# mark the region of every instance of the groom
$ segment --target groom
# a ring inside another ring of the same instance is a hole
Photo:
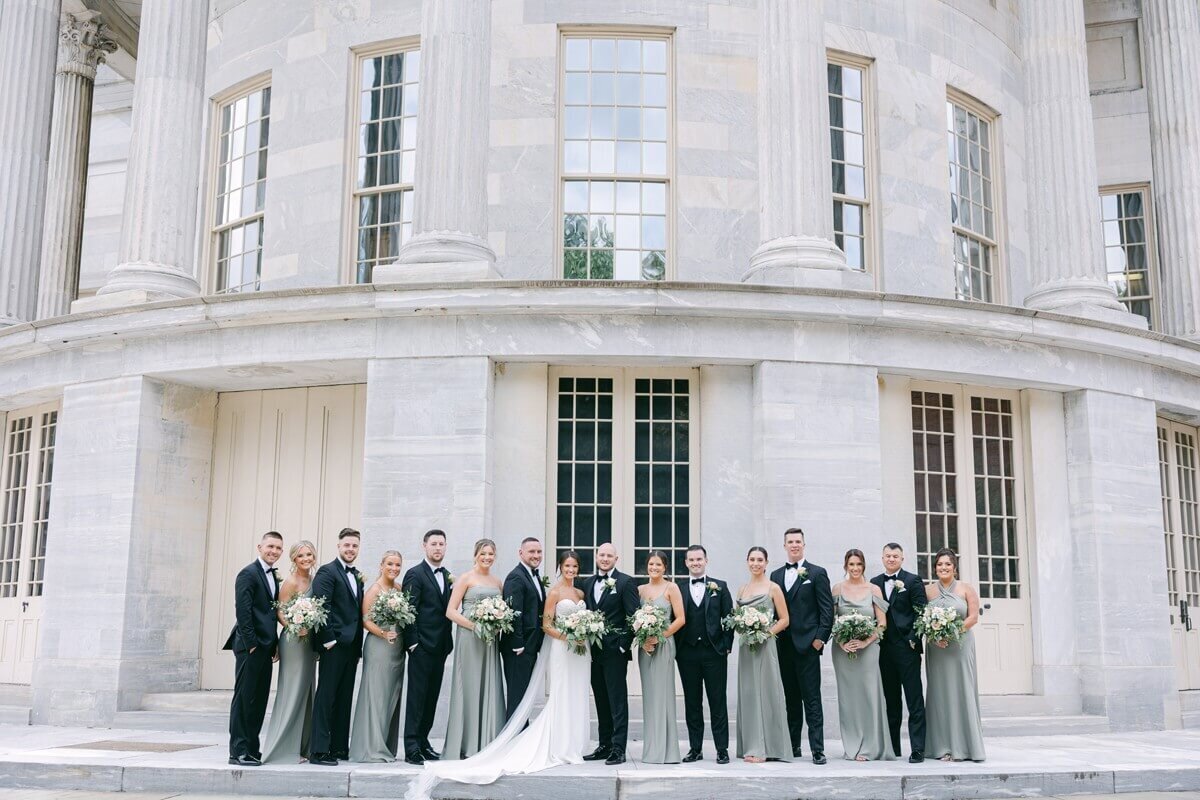
[[[871,580],[881,589],[888,604],[886,635],[880,642],[879,663],[891,741],[895,755],[900,756],[900,731],[902,714],[901,689],[908,708],[908,729],[911,751],[909,762],[923,763],[926,728],[921,673],[922,652],[920,636],[913,630],[915,622],[921,615],[928,601],[920,577],[902,569],[904,553],[900,544],[892,542],[884,547],[882,556],[884,572]]]
[[[317,690],[314,699],[309,763],[322,766],[336,766],[339,759],[348,759],[350,721],[356,672],[363,648],[362,605],[364,581],[355,564],[360,546],[360,533],[352,528],[343,528],[338,535],[338,558],[320,567],[312,582],[312,598],[323,598],[329,614],[325,626],[317,633],[309,637],[319,657]]]
[[[526,692],[543,640],[542,617],[545,600],[545,590],[539,570],[543,560],[543,546],[535,536],[523,539],[518,555],[520,563],[510,571],[503,584],[503,596],[510,606],[521,614],[515,623],[513,632],[503,637],[501,647],[507,697],[506,717],[510,719]]]
[[[612,543],[604,543],[596,551],[597,572],[585,583],[584,592],[587,609],[600,611],[605,617],[607,628],[600,647],[592,647],[591,681],[598,717],[599,743],[595,751],[583,758],[587,761],[604,760],[609,766],[625,763],[628,722],[627,668],[631,658],[632,633],[626,620],[638,610],[639,600],[636,585],[631,577],[614,569],[619,557]]]

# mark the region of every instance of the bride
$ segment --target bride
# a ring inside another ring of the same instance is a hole
[[[429,800],[433,789],[442,779],[472,784],[491,784],[503,775],[531,773],[564,764],[581,764],[589,736],[588,698],[590,679],[590,653],[576,654],[567,644],[564,636],[554,626],[554,619],[585,609],[583,592],[573,586],[580,569],[580,556],[573,549],[560,554],[558,562],[559,579],[546,596],[543,629],[551,641],[548,650],[542,649],[525,696],[502,731],[487,747],[468,759],[457,761],[426,762],[424,770],[410,785],[404,800]],[[549,694],[542,712],[530,722],[536,700],[542,698],[546,679],[549,683]]]

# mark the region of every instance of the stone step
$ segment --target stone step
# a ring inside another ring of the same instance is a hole
[[[0,705],[0,724],[15,725],[27,725],[31,724],[31,707],[27,705]]]
[[[1179,692],[1182,713],[1182,724],[1183,728],[1200,728],[1200,690],[1188,690]]]

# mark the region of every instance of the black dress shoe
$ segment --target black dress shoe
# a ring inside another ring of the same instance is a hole
[[[822,752],[814,752],[812,759],[812,763],[816,765],[824,765],[828,762],[825,756]]]
[[[229,757],[229,764],[244,767],[254,767],[261,766],[261,761],[258,759],[250,755],[244,755],[236,757]]]
[[[687,754],[681,759],[682,763],[692,763],[703,759],[702,752],[699,750],[689,750]]]
[[[716,761],[716,763],[721,765],[728,764],[730,760],[729,757],[728,751],[718,751]]]
[[[610,752],[609,756],[605,761],[605,765],[616,765],[625,763],[626,757],[623,750],[614,748]]]
[[[323,766],[337,766],[339,762],[329,754],[315,754],[310,756],[309,763],[314,765]]]
[[[925,760],[922,752],[918,751],[914,751],[908,759],[910,763],[921,763]]]
[[[592,753],[583,756],[583,761],[597,761],[607,759],[610,753],[610,748],[602,746],[598,746]]]
[[[429,745],[426,745],[420,748],[420,755],[427,761],[435,761],[440,760],[441,754]]]
[[[405,756],[404,760],[406,763],[418,766],[422,766],[425,762],[425,760],[420,753],[410,753]]]
[[[802,746],[794,746],[793,749],[793,758],[802,758]]]
[[[338,751],[331,754],[331,758],[338,760],[349,760],[349,755],[348,751]]]

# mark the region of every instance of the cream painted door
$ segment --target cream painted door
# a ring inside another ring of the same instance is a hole
[[[1163,503],[1164,541],[1166,558],[1169,610],[1172,626],[1172,640],[1178,689],[1200,689],[1200,620],[1196,617],[1200,609],[1200,495],[1197,479],[1197,429],[1161,419],[1158,425],[1158,445]]]
[[[0,479],[3,495],[3,514],[0,518],[0,683],[29,683],[37,647],[42,608],[42,596],[53,460],[58,412],[57,403],[8,412],[4,429],[3,462]]]
[[[304,538],[316,544],[320,563],[334,558],[337,534],[344,526],[358,527],[361,517],[361,480],[364,433],[365,385],[223,393],[218,400],[206,566],[201,675],[203,689],[232,689],[234,658],[221,649],[234,623],[233,584],[237,572],[256,557],[255,546],[264,532],[275,529],[284,536],[285,553],[278,566],[283,579],[290,566],[286,550]]]
[[[988,695],[1032,692],[1032,646],[1028,570],[1023,558],[1027,548],[1021,408],[1017,392],[914,382],[910,386],[918,573],[925,579],[932,579],[934,554],[944,546],[958,553],[961,578],[977,586],[981,600],[981,619],[974,629],[980,692]]]

